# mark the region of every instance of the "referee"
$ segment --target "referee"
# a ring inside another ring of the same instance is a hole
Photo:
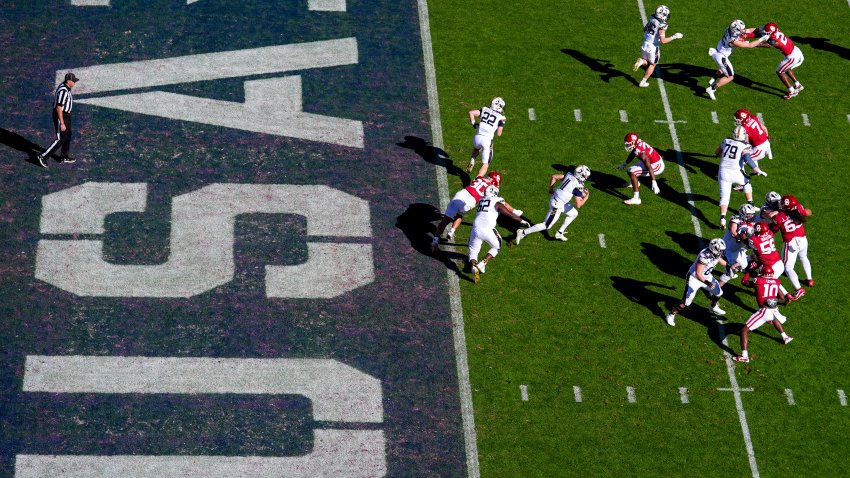
[[[57,86],[55,93],[54,106],[52,114],[56,137],[52,144],[42,153],[37,156],[39,164],[42,168],[47,168],[44,159],[50,156],[55,149],[59,148],[60,152],[59,163],[72,163],[76,160],[68,156],[72,137],[72,121],[73,99],[71,90],[79,79],[71,71],[65,75],[63,82]]]

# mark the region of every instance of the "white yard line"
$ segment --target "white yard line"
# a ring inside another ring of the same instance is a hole
[[[529,399],[528,390],[527,385],[522,384],[524,385],[520,385],[521,400],[524,401],[528,401]]]
[[[796,405],[795,399],[794,398],[793,391],[787,388],[783,390],[785,394],[789,405]]]
[[[847,401],[847,397],[844,390],[842,389],[838,389],[837,392],[839,400],[840,405],[843,406],[847,406],[848,402]]]
[[[582,114],[580,109],[575,109],[574,112],[575,121],[577,122],[581,122],[582,120]]]
[[[673,142],[672,146],[675,150],[678,164],[691,215],[691,219],[696,235],[699,239],[699,248],[704,246],[700,224],[697,218],[691,190],[681,152],[681,148],[669,100],[664,83],[660,76],[660,70],[656,68],[657,81],[662,99],[670,133]],[[734,362],[730,354],[724,353],[728,377],[732,387],[737,411],[747,454],[753,478],[759,478],[759,473],[750,432],[743,405],[740,389],[735,372]],[[728,338],[722,324],[718,321],[717,326],[722,343],[728,347]],[[637,0],[637,2],[644,26],[647,18],[643,0]]]
[[[635,388],[631,386],[627,386],[626,388],[627,394],[627,398],[629,403],[636,403],[637,401],[636,395]]]
[[[607,247],[606,242],[605,235],[601,233],[598,235],[599,243],[601,248],[605,248]]]
[[[626,111],[624,110],[619,110],[619,113],[620,121],[624,123],[628,123],[628,115]]]
[[[809,116],[807,114],[803,113],[801,114],[802,118],[802,121],[804,126],[811,126],[811,124],[809,120]]]
[[[480,478],[480,472],[477,445],[477,437],[475,428],[464,326],[464,319],[462,311],[458,277],[447,268],[446,275],[449,288],[450,308],[452,316],[452,324],[459,392],[465,443],[467,474],[467,478]],[[443,150],[443,138],[432,47],[427,4],[427,0],[417,0],[429,107],[431,113],[430,118],[432,145]],[[448,182],[445,168],[440,157],[436,159],[435,172],[437,179],[441,210],[445,210],[449,200]]]
[[[536,116],[536,112],[534,108],[529,108],[528,113],[530,122],[531,121],[536,121],[537,117]]]
[[[689,404],[688,389],[684,387],[680,387],[678,390],[680,395],[681,403],[685,404]]]
[[[713,123],[715,124],[719,124],[719,122],[718,115],[716,111],[712,111],[711,114],[711,118]]]
[[[582,403],[583,400],[582,396],[582,392],[581,388],[577,386],[573,386],[574,397],[576,403]]]

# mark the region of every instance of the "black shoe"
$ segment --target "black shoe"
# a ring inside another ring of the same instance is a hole
[[[60,162],[63,163],[73,163],[77,160],[75,158],[69,157],[63,157],[65,158],[60,158]]]
[[[47,168],[46,164],[44,163],[44,159],[43,155],[39,154],[38,154],[36,158],[40,167],[45,168]]]

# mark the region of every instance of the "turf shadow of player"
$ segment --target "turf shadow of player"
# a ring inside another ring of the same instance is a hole
[[[639,83],[632,76],[622,71],[615,69],[609,60],[592,58],[576,50],[564,48],[561,52],[572,57],[578,61],[584,64],[592,70],[601,73],[600,77],[605,83],[610,83],[611,79],[619,77],[623,77],[636,86]]]
[[[695,96],[705,97],[705,85],[700,83],[706,78],[714,77],[715,69],[706,67],[680,63],[672,63],[670,64],[659,64],[658,67],[663,81],[684,86],[692,90]],[[786,92],[774,86],[752,80],[736,72],[734,82],[742,86],[761,92],[771,94],[777,94],[782,97]]]
[[[591,170],[591,174],[587,181],[593,190],[598,190],[619,199],[624,199],[629,197],[622,192],[623,178],[597,170]],[[575,166],[567,166],[560,164],[552,164],[552,168],[560,172],[566,173],[574,170]]]
[[[406,211],[397,217],[395,226],[401,230],[410,242],[411,246],[419,253],[437,259],[444,263],[447,268],[453,271],[463,280],[472,281],[471,277],[464,273],[457,263],[466,264],[466,256],[462,253],[441,250],[437,255],[432,252],[431,239],[436,230],[435,223],[439,221],[443,216],[435,206],[423,203],[415,203],[408,206]]]
[[[789,38],[794,42],[811,46],[812,48],[833,53],[846,60],[850,60],[850,49],[839,45],[832,44],[830,39],[826,38],[812,37],[806,37],[790,36]]]
[[[442,149],[434,146],[423,139],[415,136],[404,136],[404,141],[395,144],[398,146],[412,150],[418,155],[428,162],[435,165],[444,167],[447,174],[460,177],[463,183],[468,185],[471,179],[465,170],[455,165],[449,157],[448,153]]]
[[[27,162],[31,163],[35,165],[39,165],[37,155],[43,152],[43,148],[20,135],[14,132],[1,128],[0,129],[0,143],[27,154]]]

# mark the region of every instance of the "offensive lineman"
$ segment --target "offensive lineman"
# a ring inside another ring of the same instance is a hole
[[[682,300],[670,309],[669,313],[665,317],[666,323],[671,326],[675,326],[675,316],[680,312],[691,305],[699,289],[705,289],[710,297],[711,304],[708,312],[718,316],[725,315],[725,311],[719,307],[718,303],[723,292],[718,280],[713,277],[712,270],[718,265],[727,266],[727,262],[723,258],[726,246],[723,240],[719,238],[715,238],[710,241],[708,246],[700,251],[687,273],[686,278],[686,288]]]
[[[643,66],[647,67],[644,75],[638,86],[643,88],[649,86],[648,79],[652,74],[660,58],[660,51],[659,44],[666,44],[683,37],[683,33],[676,33],[670,37],[666,37],[667,21],[669,17],[670,11],[668,7],[664,5],[660,5],[656,9],[654,14],[648,21],[644,27],[644,39],[641,48],[641,56],[636,61],[633,66],[633,71],[636,71]]]
[[[550,175],[549,191],[552,196],[549,203],[549,210],[544,221],[528,228],[518,230],[514,244],[518,245],[523,238],[532,233],[550,229],[556,223],[563,212],[566,216],[564,222],[555,235],[555,239],[562,241],[567,241],[565,234],[567,227],[578,217],[578,211],[586,202],[589,196],[589,192],[584,186],[585,181],[590,177],[590,169],[584,165],[578,165],[572,173]],[[563,181],[556,190],[555,184],[559,179]],[[571,205],[569,201],[575,198],[575,206]]]
[[[717,89],[734,80],[734,68],[729,60],[734,48],[752,48],[757,47],[768,39],[768,35],[765,35],[755,42],[749,42],[743,39],[745,35],[755,31],[756,28],[746,29],[743,20],[735,19],[726,29],[724,35],[719,41],[716,48],[709,48],[709,54],[716,64],[717,68],[715,75],[709,82],[706,92],[712,100],[716,100],[715,94]]]
[[[734,129],[732,136],[725,138],[715,152],[716,156],[720,157],[718,177],[719,189],[720,229],[726,229],[726,217],[733,184],[742,185],[747,203],[752,205],[752,186],[744,172],[744,163],[751,167],[754,173],[763,176],[767,176],[751,158],[748,151],[750,147],[746,142],[747,137],[743,127],[739,126]]]
[[[476,284],[480,281],[480,274],[484,273],[488,262],[497,255],[501,246],[501,237],[496,228],[498,216],[502,214],[511,217],[527,227],[529,223],[520,217],[521,213],[505,202],[503,198],[499,196],[499,188],[490,185],[485,192],[485,196],[478,202],[477,213],[472,226],[472,230],[468,244],[469,248],[468,252],[469,264],[473,272],[473,279]],[[481,247],[485,241],[491,246],[484,259],[479,262],[478,258]]]
[[[489,164],[493,157],[493,146],[494,136],[501,136],[507,118],[502,114],[505,103],[501,97],[496,97],[491,102],[490,106],[484,106],[479,109],[471,110],[468,113],[470,124],[476,129],[476,133],[473,139],[473,147],[469,163],[466,169],[467,174],[471,171],[480,152],[482,163],[477,176],[484,176],[489,168]],[[479,121],[476,125],[476,117],[480,117]]]

